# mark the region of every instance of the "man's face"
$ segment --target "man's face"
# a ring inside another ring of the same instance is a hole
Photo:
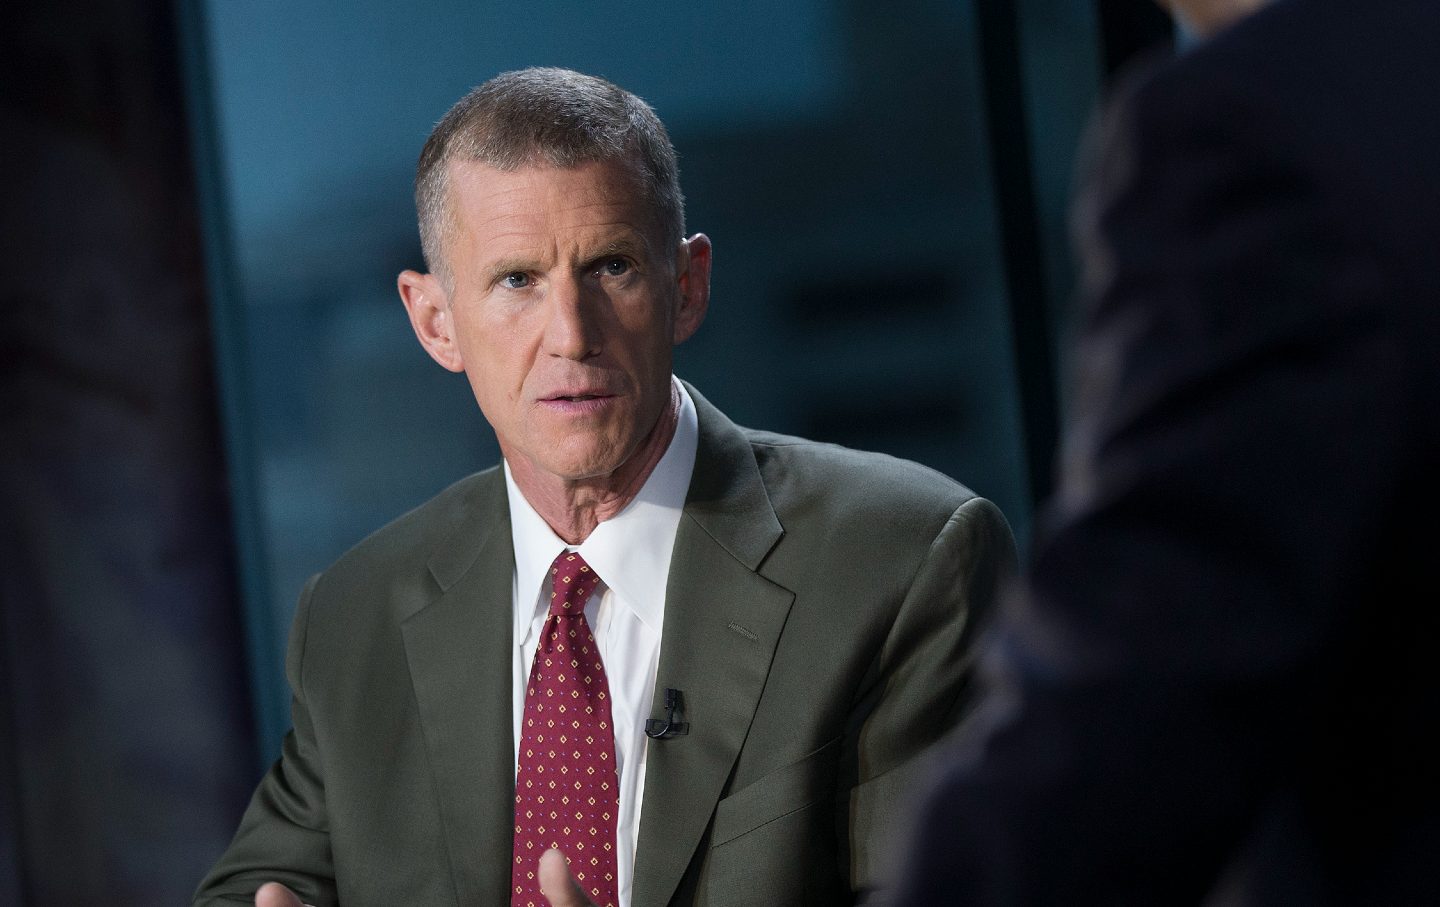
[[[453,285],[447,289],[435,275],[401,274],[400,288],[420,340],[438,363],[464,373],[511,466],[574,481],[610,475],[636,452],[669,402],[673,346],[692,335],[703,318],[708,295],[709,242],[702,234],[688,240],[659,238],[650,210],[625,166],[612,161],[564,169],[538,165],[507,173],[475,162],[451,162],[449,174],[453,228],[445,247]]]

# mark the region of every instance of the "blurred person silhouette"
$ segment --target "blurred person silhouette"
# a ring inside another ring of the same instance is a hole
[[[279,761],[260,784],[233,842],[197,895],[199,903],[394,905],[541,905],[572,896],[611,906],[845,904],[869,888],[902,823],[896,794],[923,778],[921,754],[957,722],[969,698],[971,627],[1014,562],[1010,530],[994,505],[934,471],[888,457],[738,427],[671,371],[673,348],[698,330],[709,306],[711,241],[700,232],[687,238],[674,152],[662,124],[644,101],[606,81],[566,70],[540,68],[502,74],[463,97],[437,125],[420,156],[415,192],[428,273],[403,271],[397,287],[421,345],[446,370],[465,373],[505,463],[465,479],[360,543],[306,586],[297,609],[287,662],[295,720]]]
[[[1181,54],[1123,86],[1099,124],[1096,166],[1075,210],[1085,274],[1071,413],[1055,492],[1022,584],[1005,600],[983,646],[987,690],[973,721],[952,740],[901,869],[902,904],[1440,904],[1440,681],[1434,668],[1440,633],[1430,567],[1436,556],[1440,441],[1440,111],[1440,7],[1431,0],[1172,0],[1189,41]]]

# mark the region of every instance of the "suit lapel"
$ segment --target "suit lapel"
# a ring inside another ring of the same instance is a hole
[[[663,715],[663,691],[668,687],[683,691],[687,736],[650,741],[633,892],[634,907],[659,907],[669,902],[699,846],[750,726],[794,594],[755,572],[783,532],[771,506],[749,444],[737,428],[687,385],[699,415],[700,439],[691,487],[676,539],[668,585],[663,637],[652,715]]]
[[[442,827],[458,903],[507,903],[513,816],[513,721],[511,695],[513,551],[503,477],[497,469],[485,478],[466,507],[458,528],[437,549],[428,565],[440,589],[439,594],[402,622],[402,631],[424,739],[440,798]]]

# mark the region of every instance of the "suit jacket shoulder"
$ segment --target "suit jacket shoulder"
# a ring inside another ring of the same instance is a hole
[[[464,571],[490,533],[509,532],[505,484],[501,467],[495,466],[457,481],[433,497],[367,536],[339,557],[323,574],[326,583],[366,585],[382,577],[388,580],[403,576],[419,581],[428,576],[443,589]]]
[[[833,444],[765,431],[742,429],[770,488],[783,487],[785,496],[796,504],[834,503],[863,510],[893,511],[898,507],[933,512],[939,510],[949,512],[977,495],[963,484],[929,467],[881,453],[856,450]]]

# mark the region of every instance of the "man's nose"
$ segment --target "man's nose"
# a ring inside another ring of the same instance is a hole
[[[599,300],[592,298],[594,294],[588,292],[581,278],[572,277],[552,282],[547,300],[548,312],[544,342],[545,351],[550,355],[580,361],[600,353],[601,339]]]

